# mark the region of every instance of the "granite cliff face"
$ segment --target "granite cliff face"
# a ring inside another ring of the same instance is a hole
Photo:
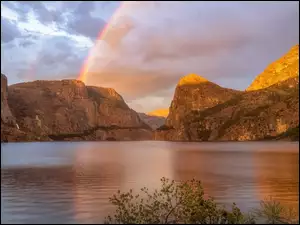
[[[14,116],[13,115],[8,104],[8,95],[7,78],[5,75],[1,74],[1,142],[4,141],[21,141],[26,139],[26,133],[19,130],[19,127]],[[31,139],[30,135],[28,135],[28,139]]]
[[[5,75],[1,74],[1,125],[3,122],[3,124],[15,126],[15,118],[14,118],[8,105],[8,93],[7,78]]]
[[[141,120],[136,112],[129,108],[122,98],[115,90],[108,88],[86,86],[83,82],[76,80],[63,80],[61,81],[38,81],[16,84],[8,87],[8,104],[21,131],[31,135],[38,140],[50,139],[53,140],[136,140],[151,139],[152,132],[150,127]]]
[[[293,77],[298,77],[299,75],[299,45],[295,45],[282,57],[269,65],[260,75],[258,75],[252,83],[246,90],[249,91],[257,90],[261,89],[266,88],[275,84],[283,81]]]
[[[190,113],[195,110],[201,111],[212,107],[216,105],[224,102],[234,97],[235,96],[239,95],[239,91],[234,90],[221,87],[195,74],[190,74],[180,79],[175,91],[174,97],[169,110],[169,114],[166,120],[166,126],[175,128],[179,128],[182,124],[183,119]]]
[[[197,78],[193,75],[193,79],[198,81],[197,90],[194,85],[185,85],[185,89],[180,88],[182,82],[177,86],[166,124],[156,130],[153,139],[160,140],[189,141],[212,141],[216,140],[229,141],[227,140],[236,141],[270,139],[288,139],[288,135],[292,133],[296,140],[299,123],[299,67],[297,66],[299,62],[298,46],[296,46],[286,55],[281,59],[274,63],[269,68],[282,68],[274,73],[262,73],[250,86],[247,91],[239,92],[222,88],[201,78]],[[280,67],[279,62],[285,66]],[[268,79],[270,75],[273,79]],[[283,74],[281,77],[281,70]]]

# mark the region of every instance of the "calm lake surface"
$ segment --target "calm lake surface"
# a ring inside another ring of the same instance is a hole
[[[159,187],[160,178],[164,176],[178,181],[196,178],[202,181],[206,194],[213,196],[217,201],[226,205],[235,202],[244,212],[259,205],[259,201],[271,196],[286,205],[295,207],[298,212],[299,192],[299,143],[280,142],[214,143],[180,143],[143,141],[143,142],[71,142],[31,143],[17,143],[1,144],[1,223],[101,223],[106,215],[113,209],[107,199],[118,190],[139,189],[144,186],[151,188]]]

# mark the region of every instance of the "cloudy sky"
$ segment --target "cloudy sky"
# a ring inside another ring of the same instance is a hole
[[[147,112],[156,109],[169,107],[178,79],[189,73],[196,73],[222,86],[242,90],[246,88],[251,82],[267,65],[281,56],[299,41],[299,2],[187,2],[78,2],[37,2],[25,1],[19,2],[1,1],[1,72],[7,75],[10,84],[39,79],[77,79],[83,66],[88,64],[88,74],[85,80],[86,84],[113,88],[122,95],[127,103],[134,109],[141,112]]]

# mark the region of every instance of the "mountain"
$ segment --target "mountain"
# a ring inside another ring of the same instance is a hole
[[[169,113],[169,109],[157,109],[159,110],[155,110],[151,112],[147,113],[147,115],[152,116],[162,117],[166,118],[167,117]]]
[[[141,119],[143,121],[148,125],[154,130],[161,126],[165,123],[165,117],[158,116],[154,116],[148,115],[144,113],[139,113],[139,116]]]
[[[279,62],[286,66],[282,69],[283,77],[280,72],[272,73],[264,73],[258,76],[255,80],[246,91],[241,92],[223,88],[200,77],[198,78],[194,75],[189,75],[180,80],[176,88],[169,115],[164,125],[157,129],[154,135],[154,139],[159,140],[192,141],[238,141],[253,140],[276,139],[297,139],[295,132],[299,131],[299,96],[299,67],[295,65],[295,57],[298,64],[300,55],[295,53],[298,45],[290,50],[292,57],[287,57],[289,53],[275,62],[277,68],[279,68]],[[274,68],[274,64],[267,68]],[[269,75],[273,79],[268,79]]]
[[[20,130],[26,134],[25,138],[41,140],[143,140],[152,138],[152,132],[150,127],[142,121],[134,110],[130,109],[123,99],[114,89],[90,86],[86,86],[83,82],[76,80],[46,81],[37,81],[15,84],[8,87],[8,104],[16,123]],[[1,140],[5,139],[1,129]],[[8,140],[13,141],[15,137],[11,136]],[[1,110],[1,119],[5,112]],[[1,92],[5,90],[1,85]]]
[[[273,85],[274,84],[281,82],[290,78],[299,76],[299,45],[295,45],[282,57],[269,65],[261,74],[257,76],[250,86],[245,90],[250,91],[262,89]]]
[[[240,91],[224,88],[211,82],[204,78],[195,74],[190,74],[180,79],[178,84],[175,90],[175,94],[171,103],[169,114],[166,120],[166,125],[170,127],[179,128],[181,124],[186,115],[195,110],[201,111],[214,106],[218,104],[222,103],[240,94]]]

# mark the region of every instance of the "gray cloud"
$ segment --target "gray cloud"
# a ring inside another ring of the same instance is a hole
[[[18,15],[18,17],[20,21],[27,22],[28,20],[28,13],[30,12],[30,8],[29,8],[25,6],[26,7],[21,7],[20,2],[7,1],[4,1],[0,3],[2,4],[6,7],[13,11],[15,11]],[[26,6],[26,3],[25,4]]]
[[[63,23],[64,19],[63,15],[63,11],[59,10],[51,10],[47,8],[43,2],[33,1],[23,1],[21,2],[5,2],[4,5],[14,11],[18,13],[19,19],[20,21],[24,22],[28,22],[28,15],[31,11],[32,12],[36,15],[37,19],[43,24],[47,25],[52,23],[53,22],[59,23]]]
[[[2,59],[1,57],[1,63],[6,65],[5,66],[4,70],[6,74],[10,74],[11,76],[15,76],[20,79],[26,81],[34,79],[56,79],[69,78],[71,74],[73,79],[77,77],[83,62],[83,61],[87,53],[87,49],[85,50],[80,49],[75,46],[75,42],[71,39],[63,36],[62,37],[56,36],[57,37],[45,38],[45,37],[40,39],[35,43],[30,46],[31,49],[36,49],[35,55],[31,55],[31,57],[26,59],[21,57],[18,62],[17,59],[9,60],[8,56],[6,53]],[[20,51],[18,48],[14,48],[10,50],[13,56],[15,51]],[[28,51],[28,49],[24,49],[24,52]]]
[[[3,17],[1,17],[1,43],[7,43],[12,41],[16,38],[20,37],[21,35],[21,33],[18,27],[17,26],[16,22],[13,21]]]
[[[29,40],[21,40],[19,44],[20,46],[25,48],[35,43],[33,42],[35,41]]]
[[[229,52],[233,53],[239,51],[240,48],[244,48],[250,46],[254,48],[259,45],[263,44],[272,45],[274,49],[278,43],[283,41],[286,47],[290,46],[297,43],[299,36],[299,8],[294,4],[259,3],[234,5],[232,8],[227,7],[234,3],[228,3],[218,6],[210,2],[208,7],[212,10],[207,12],[205,7],[198,7],[198,13],[182,14],[181,16],[187,18],[165,18],[160,25],[165,28],[162,32],[153,33],[150,28],[147,33],[143,33],[143,36],[149,36],[142,45],[139,45],[141,54],[144,54],[144,61],[163,60],[173,60],[179,58],[206,56],[216,56],[225,52]],[[182,25],[179,33],[177,28],[179,21]],[[246,10],[246,6],[247,8],[246,16],[242,13]],[[197,7],[195,7],[195,12],[197,12]],[[195,21],[191,24],[192,19]],[[240,14],[237,10],[241,10]]]
[[[93,17],[88,14],[84,14],[78,17],[72,17],[74,18],[68,20],[68,22],[66,26],[66,31],[70,33],[71,34],[81,35],[86,36],[94,40],[98,37],[99,32],[105,27],[106,22],[102,19]]]

